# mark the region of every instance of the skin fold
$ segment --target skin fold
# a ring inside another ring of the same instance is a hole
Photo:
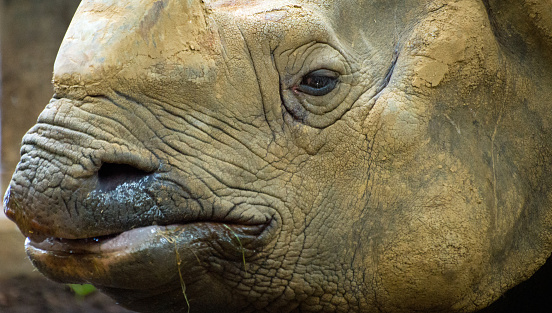
[[[398,0],[384,1],[317,1],[83,0],[66,34],[54,65],[54,96],[22,142],[21,159],[5,197],[5,211],[27,237],[27,251],[35,266],[49,278],[66,283],[92,283],[131,310],[150,312],[472,312],[485,307],[542,267],[552,250],[552,150],[552,8],[549,1],[471,0],[445,1]]]

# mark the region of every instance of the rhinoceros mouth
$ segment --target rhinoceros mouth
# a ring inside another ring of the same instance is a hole
[[[175,224],[163,226],[155,225],[142,227],[107,236],[80,239],[48,238],[41,241],[34,241],[28,237],[26,244],[27,252],[33,263],[42,273],[54,280],[64,283],[91,283],[101,288],[116,288],[128,290],[150,290],[154,293],[169,286],[179,286],[179,280],[193,281],[205,273],[213,272],[211,265],[213,258],[226,265],[244,269],[245,262],[251,262],[273,228],[272,221],[263,224],[253,225],[234,224],[214,221],[199,221],[183,224]]]
[[[195,223],[177,224],[164,226],[156,225],[138,228],[116,234],[80,239],[71,239],[51,237],[47,237],[40,241],[33,240],[29,237],[26,241],[26,245],[28,249],[39,250],[46,252],[53,256],[66,257],[71,256],[94,255],[105,255],[140,250],[142,245],[152,243],[154,239],[171,242],[175,232],[182,231],[190,224],[200,225],[208,229],[212,229],[221,226],[232,234],[238,243],[242,243],[240,237],[259,237],[267,228],[270,223],[257,225],[242,225],[230,223],[214,222],[193,222]]]

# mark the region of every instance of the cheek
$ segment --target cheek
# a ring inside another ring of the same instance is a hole
[[[389,230],[382,242],[378,257],[377,276],[381,298],[387,305],[409,311],[449,310],[455,307],[469,306],[473,299],[475,291],[489,268],[490,237],[489,232],[490,219],[481,197],[471,183],[468,175],[456,167],[453,174],[448,167],[440,172],[424,169],[429,171],[426,179],[419,177],[418,188],[410,188],[403,190],[399,181],[395,181],[393,193],[396,198],[410,193],[409,199],[404,199],[398,203],[396,208],[389,208],[395,216],[390,217]],[[408,175],[403,172],[402,181],[409,181]],[[443,171],[447,172],[445,176],[441,176]]]

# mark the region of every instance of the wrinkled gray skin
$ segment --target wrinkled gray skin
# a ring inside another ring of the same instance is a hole
[[[26,251],[41,272],[59,282],[90,282],[127,307],[144,312],[187,312],[225,312],[469,312],[484,307],[537,270],[551,253],[552,165],[552,9],[549,1],[414,1],[305,1],[85,0],[80,5],[59,52],[54,69],[55,96],[23,140],[22,157],[5,198],[6,212],[29,238]]]

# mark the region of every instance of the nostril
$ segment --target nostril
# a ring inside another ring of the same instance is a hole
[[[99,190],[106,192],[111,191],[115,189],[119,186],[125,183],[129,183],[136,182],[140,180],[145,177],[149,176],[151,173],[139,169],[133,166],[125,164],[107,163],[103,163],[101,167],[98,172],[98,176]]]

